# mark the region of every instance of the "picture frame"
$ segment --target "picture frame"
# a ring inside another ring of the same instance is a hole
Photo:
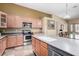
[[[53,20],[48,20],[47,23],[47,28],[50,29],[55,29],[55,21]]]

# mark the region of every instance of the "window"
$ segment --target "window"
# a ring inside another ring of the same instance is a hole
[[[69,27],[69,38],[79,39],[79,24],[70,24]]]
[[[74,31],[73,30],[73,24],[70,24],[70,32]]]
[[[75,32],[79,32],[79,24],[75,24]]]

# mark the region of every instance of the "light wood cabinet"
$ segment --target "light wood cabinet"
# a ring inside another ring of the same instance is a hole
[[[17,35],[16,39],[17,37],[16,41],[16,45],[18,45],[16,46],[23,45],[23,35]]]
[[[7,46],[7,48],[14,47],[18,46],[23,45],[23,35],[8,35]]]
[[[22,18],[20,16],[12,15],[8,15],[8,17],[7,24],[8,28],[22,28]]]
[[[3,50],[2,45],[2,40],[0,40],[0,54],[1,56],[3,51],[1,50]]]
[[[23,21],[22,22],[32,23],[32,28],[42,28],[42,20],[40,19],[29,17],[23,17],[22,19]]]
[[[22,25],[23,22],[32,23],[32,28],[42,28],[42,21],[43,20],[34,18],[28,17],[22,17],[14,15],[8,15],[7,24],[8,28],[22,28],[23,23]]]
[[[32,38],[32,45],[34,53],[39,56],[48,56],[48,45],[45,43],[33,37]]]
[[[42,28],[42,20],[38,19],[33,19],[32,22],[32,27],[35,28]]]
[[[48,56],[48,47],[47,43],[46,43],[42,41],[40,43],[41,47],[40,45],[40,52],[41,50],[40,55],[43,56]]]
[[[2,43],[3,51],[5,51],[6,47],[7,39],[6,37],[2,39]]]
[[[2,55],[6,48],[15,47],[21,45],[23,45],[23,36],[21,35],[9,35],[5,37],[0,40],[0,55]]]
[[[15,16],[16,22],[16,28],[22,28],[22,24],[23,26],[22,22],[22,18],[19,16]]]
[[[5,37],[1,39],[0,42],[0,55],[2,55],[6,48],[6,45],[7,37]]]
[[[32,37],[32,48],[35,53],[36,51],[36,39]]]
[[[48,56],[48,49],[44,47],[41,45],[40,50],[41,51],[40,54],[42,56]]]
[[[0,28],[7,28],[7,14],[1,11],[0,12]]]
[[[36,40],[36,53],[39,57],[40,55],[40,51],[41,53],[40,48],[40,41],[38,40]]]
[[[42,45],[44,48],[48,48],[48,47],[47,43],[45,43],[41,41],[40,45],[41,43],[41,47]]]
[[[7,48],[11,47],[15,47],[16,45],[16,36],[14,35],[9,35],[8,37],[7,44]]]

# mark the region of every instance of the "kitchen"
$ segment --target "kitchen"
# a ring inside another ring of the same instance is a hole
[[[79,28],[78,30],[79,26],[79,22],[77,16],[78,18],[78,11],[76,16],[74,19],[73,14],[71,19],[65,19],[63,18],[64,16],[61,17],[54,14],[53,14],[52,10],[57,11],[59,14],[62,11],[64,14],[65,12],[68,13],[67,10],[68,12],[67,8],[69,7],[71,8],[69,9],[74,9],[78,10],[78,8],[79,4],[71,4],[63,3],[65,4],[58,3],[60,4],[54,3],[56,4],[50,3],[51,4],[40,3],[36,4],[26,3],[22,4],[24,3],[0,3],[0,31],[1,35],[0,46],[0,55],[3,56],[12,56],[10,55],[17,56],[36,56],[34,55],[39,56],[70,56],[79,55],[79,50],[75,48],[79,48],[78,39],[79,39],[78,34]],[[41,6],[43,5],[44,6],[49,6],[51,7],[48,9],[46,8],[45,9]],[[56,9],[57,5],[60,7],[62,6],[62,9],[62,10],[61,11],[60,9]],[[41,8],[42,8],[41,10],[43,10],[43,11],[37,10]],[[33,7],[35,8],[36,6],[36,8],[37,9],[33,9]],[[46,12],[43,12],[44,10]],[[37,8],[38,7],[39,5],[39,8]],[[52,4],[52,8],[51,6]],[[66,8],[64,8],[65,6]],[[50,11],[49,9],[50,9],[51,9]],[[72,11],[74,10],[70,10]],[[74,12],[76,12],[75,10]],[[74,20],[71,20],[72,19]]]

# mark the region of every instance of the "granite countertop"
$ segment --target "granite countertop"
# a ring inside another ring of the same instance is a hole
[[[79,40],[72,39],[66,38],[55,36],[49,36],[42,34],[36,34],[32,36],[36,38],[37,38],[42,41],[46,42],[46,43],[59,49],[66,52],[76,56],[79,56]]]

